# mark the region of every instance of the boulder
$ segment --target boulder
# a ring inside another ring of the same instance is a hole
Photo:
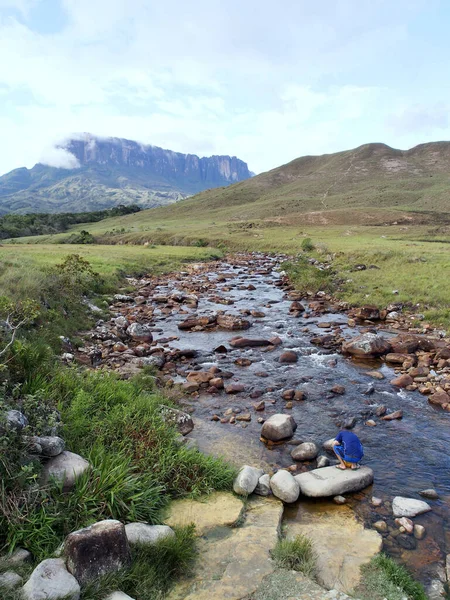
[[[262,496],[266,496],[270,495],[271,491],[270,486],[270,477],[268,474],[264,474],[259,478],[258,483],[254,491],[255,494]]]
[[[270,480],[270,486],[274,496],[287,503],[291,503],[297,501],[299,494],[299,484],[289,472],[284,470],[279,470]]]
[[[68,451],[64,451],[57,456],[53,457],[43,466],[42,473],[42,480],[44,484],[53,479],[63,484],[64,491],[68,491],[73,488],[78,477],[82,475],[86,470],[90,468],[90,463],[79,455]]]
[[[165,405],[161,405],[160,409],[162,417],[165,422],[169,422],[175,425],[180,433],[184,436],[190,433],[194,428],[194,424],[191,416],[187,413],[180,410],[169,407]]]
[[[69,534],[64,542],[64,552],[66,559],[67,568],[76,578],[78,582],[83,585],[92,580],[107,574],[116,572],[130,564],[131,558],[129,545],[124,525],[120,522],[115,520],[104,520],[88,527]]]
[[[393,499],[392,506],[394,517],[414,517],[420,514],[431,511],[429,504],[423,501],[414,499],[397,496]]]
[[[259,469],[246,465],[241,468],[234,482],[233,487],[235,493],[239,495],[247,496],[255,491],[255,489],[258,484],[260,478],[264,473],[263,469]]]
[[[31,443],[39,445],[41,449],[42,455],[46,457],[53,457],[57,456],[63,452],[65,448],[65,443],[63,439],[57,436],[34,436],[30,438]]]
[[[17,429],[15,430],[20,431],[28,425],[28,421],[27,417],[17,410],[8,410],[5,415],[6,425],[11,429]]]
[[[178,329],[183,330],[190,330],[195,328],[199,328],[201,329],[210,326],[215,325],[217,316],[214,315],[210,316],[202,316],[204,317],[194,316],[189,317],[182,322],[178,324]]]
[[[290,364],[295,363],[298,361],[298,357],[297,353],[291,350],[287,350],[281,354],[279,358],[279,362],[283,364]]]
[[[153,336],[151,330],[150,325],[146,324],[132,323],[126,330],[127,333],[133,340],[141,342],[146,342],[148,343],[153,341]]]
[[[381,420],[388,421],[396,420],[398,419],[402,419],[403,417],[403,412],[402,410],[398,410],[394,412],[381,417]]]
[[[413,384],[414,382],[413,378],[408,374],[403,374],[391,380],[390,383],[396,387],[405,388],[408,386]]]
[[[250,328],[251,324],[249,321],[237,316],[229,315],[217,315],[217,324],[220,328],[233,331],[238,330],[244,330]]]
[[[354,313],[355,318],[362,320],[367,320],[365,319],[374,320],[380,320],[380,311],[376,306],[366,305],[356,309]]]
[[[350,340],[342,344],[342,351],[353,356],[371,358],[380,356],[386,354],[392,349],[389,341],[381,336],[373,333],[365,333]]]
[[[297,425],[295,421],[291,415],[279,414],[275,414],[268,419],[263,425],[261,432],[262,437],[271,441],[277,441],[292,437]]]
[[[32,557],[31,553],[27,550],[22,548],[19,548],[11,554],[2,557],[1,562],[2,566],[6,566],[11,568],[20,567],[24,565],[32,562]]]
[[[323,455],[317,458],[317,468],[321,468],[326,467],[330,465],[330,461],[329,458]]]
[[[240,337],[236,337],[229,341],[230,346],[237,348],[250,347],[254,347],[267,346],[272,345],[271,341],[264,339],[248,338]]]
[[[130,545],[137,544],[152,545],[163,539],[175,537],[175,533],[172,528],[166,525],[151,525],[143,523],[130,523],[125,526],[125,530],[128,541]]]
[[[193,383],[201,384],[206,383],[210,383],[208,382],[216,376],[212,373],[208,371],[192,371],[188,373],[187,377],[187,381]]]
[[[394,353],[388,353],[385,357],[386,362],[388,362],[394,364],[398,364],[402,365],[406,360],[414,361],[416,360],[416,356],[412,354]]]
[[[312,460],[316,458],[319,453],[319,449],[317,445],[313,442],[305,442],[295,447],[291,452],[291,456],[294,460],[299,461],[303,461]]]
[[[349,492],[355,492],[363,489],[373,482],[373,471],[369,468],[364,466],[356,470],[349,469],[343,470],[338,469],[334,466],[330,466],[299,474],[295,478],[299,485],[301,494],[310,497],[326,497],[340,495]]]
[[[439,499],[439,495],[435,489],[427,489],[419,491],[419,495],[428,499],[435,500]]]
[[[12,590],[18,587],[22,584],[22,577],[16,573],[12,571],[6,571],[0,575],[0,589],[7,590]]]
[[[445,406],[450,403],[450,396],[443,390],[437,390],[432,394],[428,396],[428,401],[433,404],[446,407]]]
[[[80,596],[80,585],[73,575],[69,574],[63,559],[47,559],[40,563],[34,570],[21,592],[23,600],[79,600]]]

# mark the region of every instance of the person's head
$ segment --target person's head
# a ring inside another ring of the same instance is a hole
[[[346,424],[343,427],[344,430],[350,431],[352,429],[352,425]]]

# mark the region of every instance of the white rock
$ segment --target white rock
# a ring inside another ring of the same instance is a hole
[[[22,596],[24,600],[79,600],[80,596],[80,587],[76,579],[67,570],[63,559],[47,559],[40,563],[34,570],[30,578],[22,589]]]
[[[334,447],[335,438],[331,438],[323,443],[323,448],[328,452],[334,453],[333,447]]]
[[[277,441],[291,437],[296,429],[296,423],[292,416],[283,414],[274,414],[264,424],[261,431],[261,435],[268,440],[273,441]]]
[[[59,482],[63,483],[63,487],[65,491],[72,489],[77,478],[88,469],[90,468],[90,463],[79,455],[68,451],[64,451],[60,454],[50,459],[43,467],[42,474],[43,483],[48,483],[50,479],[54,479]]]
[[[314,442],[305,442],[300,444],[294,448],[291,452],[291,456],[294,460],[301,461],[314,460],[312,459],[316,458],[319,452],[319,448],[317,446]]]
[[[322,455],[317,458],[317,468],[322,468],[330,465],[330,461],[328,457]]]
[[[271,477],[270,484],[273,495],[287,503],[295,502],[299,496],[299,487],[298,483],[290,473],[284,470],[281,470]]]
[[[138,544],[152,545],[163,539],[175,537],[175,533],[169,526],[163,525],[151,525],[143,523],[130,523],[125,526],[126,535],[130,544]]]
[[[135,600],[123,592],[119,591],[117,591],[112,593],[105,598],[105,600]]]
[[[338,469],[333,466],[317,469],[297,475],[295,479],[298,483],[300,487],[300,491],[303,495],[311,497],[326,497],[340,495],[345,493],[358,491],[365,488],[373,482],[373,471],[367,467],[362,467],[356,470],[349,469],[343,470]]]
[[[12,571],[7,571],[7,572],[0,574],[0,589],[12,590],[22,584],[22,577],[16,573]]]
[[[257,485],[254,491],[255,494],[262,496],[266,496],[270,495],[271,491],[270,486],[270,476],[267,474],[265,474],[260,477]]]
[[[392,506],[394,517],[414,517],[420,514],[422,514],[431,510],[431,507],[425,502],[420,500],[412,499],[398,496],[393,499]]]
[[[264,473],[263,469],[259,469],[246,465],[241,468],[234,482],[233,487],[235,494],[242,495],[246,496],[253,493],[258,483],[259,479]]]
[[[150,325],[146,324],[132,323],[126,330],[127,334],[135,340],[143,342],[152,342],[153,338]]]
[[[21,566],[32,561],[32,557],[31,553],[27,550],[22,548],[19,548],[11,554],[5,556],[1,558],[1,564],[13,568],[17,566]]]

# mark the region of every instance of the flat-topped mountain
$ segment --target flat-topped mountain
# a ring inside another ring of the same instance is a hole
[[[211,214],[218,219],[278,219],[278,222],[325,223],[324,213],[330,213],[331,222],[350,222],[356,216],[354,212],[367,208],[378,212],[377,218],[383,218],[379,211],[390,209],[420,212],[450,212],[450,141],[424,143],[406,151],[394,149],[382,143],[366,144],[355,149],[321,156],[304,156],[284,165],[224,189],[216,189],[201,193],[166,210],[158,211],[157,217],[166,216],[176,218],[186,215],[194,216],[197,210],[204,215]]]
[[[192,154],[184,154],[119,138],[99,138],[86,134],[69,140],[60,147],[70,159],[70,168],[59,168],[39,163],[31,169],[18,168],[0,177],[0,213],[15,212],[19,213],[36,212],[77,212],[106,209],[122,204],[136,204],[142,207],[153,207],[171,203],[209,188],[229,185],[251,177],[247,164],[236,157],[224,156],[199,157]]]

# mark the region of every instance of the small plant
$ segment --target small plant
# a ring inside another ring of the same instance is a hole
[[[299,535],[292,539],[287,539],[279,540],[275,548],[272,552],[272,557],[280,568],[292,569],[301,572],[310,578],[314,575],[316,564],[316,557],[311,540],[303,535]]]
[[[406,597],[410,600],[426,600],[427,597],[423,587],[420,583],[414,580],[408,571],[404,566],[398,564],[392,559],[383,554],[380,554],[373,558],[369,564],[363,566],[361,570],[362,576],[361,583],[355,592],[356,596],[364,600],[383,600],[388,597],[391,600],[402,600]]]
[[[301,245],[301,249],[305,252],[310,252],[314,250],[316,248],[315,247],[311,239],[312,238],[306,238],[302,240]]]

